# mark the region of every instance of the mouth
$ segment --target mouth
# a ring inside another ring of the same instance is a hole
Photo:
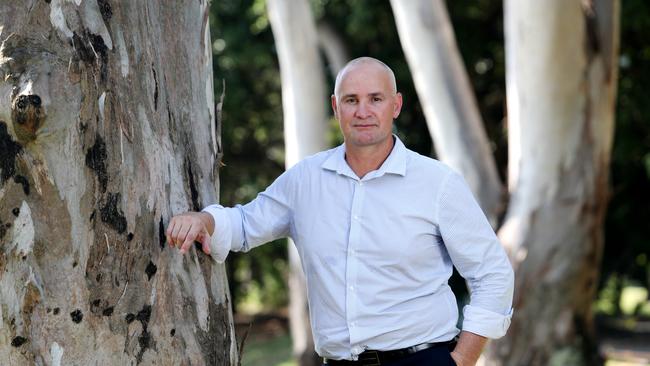
[[[351,127],[355,128],[364,129],[376,127],[378,126],[375,124],[356,124]]]

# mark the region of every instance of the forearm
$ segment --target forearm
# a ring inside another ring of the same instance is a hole
[[[487,341],[487,338],[478,335],[467,331],[462,331],[455,349],[452,353],[452,357],[458,366],[471,366],[475,365]]]

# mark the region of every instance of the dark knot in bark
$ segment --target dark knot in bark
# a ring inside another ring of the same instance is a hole
[[[20,142],[25,143],[35,139],[37,130],[42,126],[45,118],[45,114],[42,107],[42,99],[37,95],[18,95],[13,99],[12,106],[12,120],[16,137]]]

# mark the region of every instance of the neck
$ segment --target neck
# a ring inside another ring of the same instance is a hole
[[[356,146],[346,144],[346,152],[345,157],[346,161],[355,174],[360,178],[363,178],[366,174],[379,168],[387,158],[392,150],[394,145],[394,138],[391,136],[385,144],[366,146]]]

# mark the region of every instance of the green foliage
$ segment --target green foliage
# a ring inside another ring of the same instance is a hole
[[[650,206],[650,163],[650,124],[648,120],[650,113],[650,105],[647,101],[647,86],[650,82],[650,44],[647,40],[647,36],[650,32],[650,3],[644,0],[626,0],[622,2],[618,95],[616,115],[616,131],[612,156],[611,177],[611,199],[606,218],[605,250],[601,276],[601,287],[607,283],[612,276],[635,281],[646,288],[650,287],[650,228],[647,211]]]
[[[504,182],[507,174],[507,143],[505,75],[505,61],[502,1],[488,0],[453,0],[446,3],[458,45],[475,94],[478,102],[478,106],[489,138],[501,178]]]
[[[216,94],[218,98],[223,79],[226,85],[223,113],[222,136],[225,166],[220,171],[221,193],[221,203],[227,206],[249,202],[284,170],[284,153],[280,75],[273,37],[266,17],[265,2],[258,0],[212,1],[210,18],[213,44],[213,62]],[[256,248],[250,255],[232,253],[227,263],[232,296],[235,305],[246,300],[246,296],[253,293],[252,289],[258,289],[259,301],[274,307],[286,302],[286,287],[283,275],[284,268],[276,263],[276,259],[283,260],[286,256],[286,246],[280,242]]]
[[[608,276],[607,282],[606,280],[599,292],[597,301],[594,303],[596,312],[610,316],[617,316],[621,314],[621,311],[619,299],[621,298],[623,283],[617,275]]]
[[[628,286],[623,289],[620,298],[620,307],[622,311],[625,315],[639,315],[639,313],[643,308],[648,299],[648,290],[641,286]]]
[[[235,264],[233,275],[228,279],[238,284],[236,288],[237,304],[241,311],[248,313],[270,312],[287,304],[288,300],[287,283],[288,264],[285,255],[287,251],[286,240],[280,240],[254,249],[248,253],[232,253],[233,257],[229,260]]]

